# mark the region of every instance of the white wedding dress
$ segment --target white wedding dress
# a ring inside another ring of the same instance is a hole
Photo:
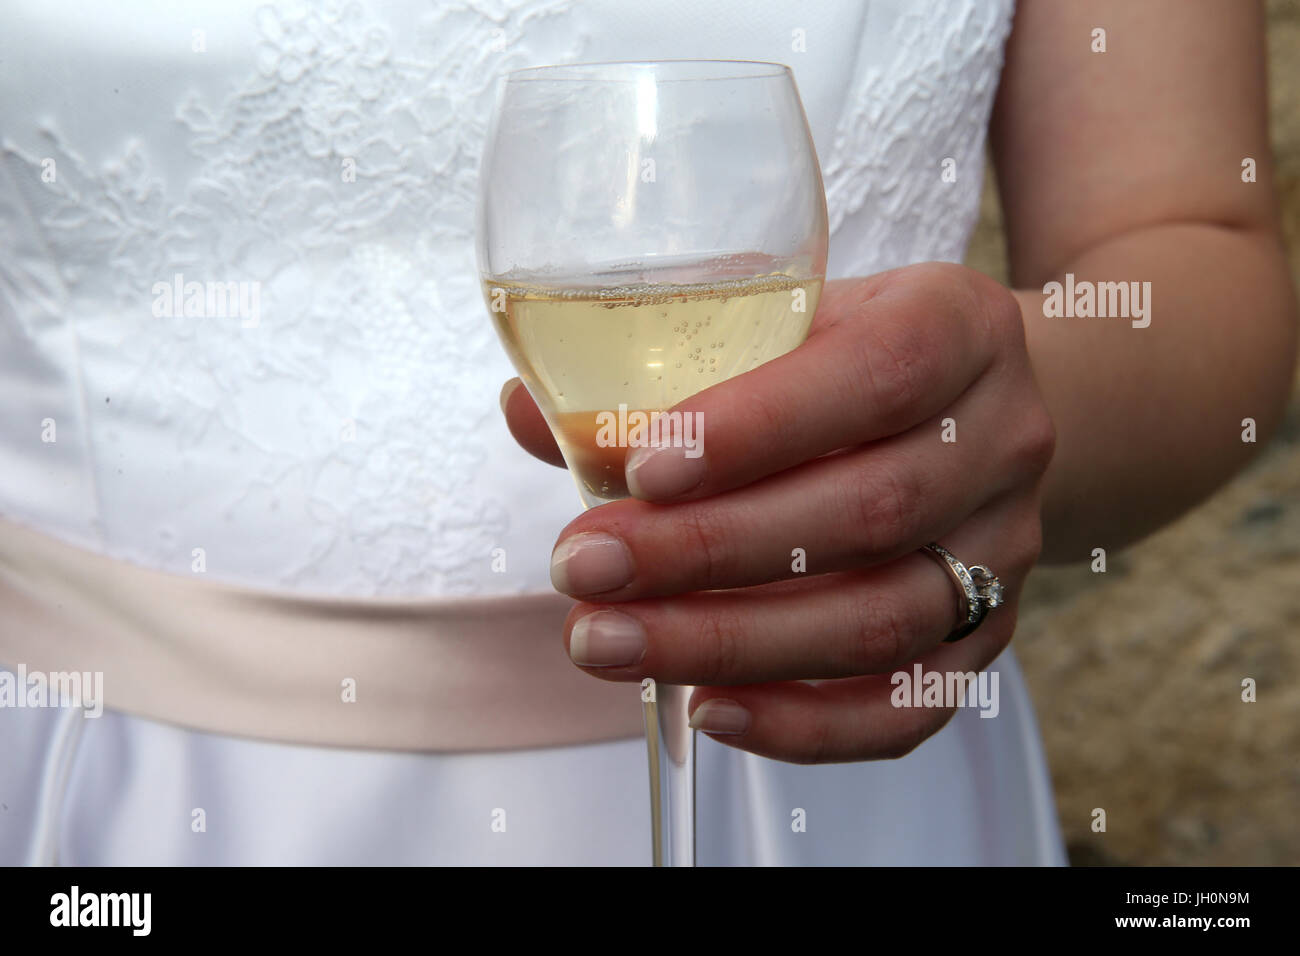
[[[473,238],[477,165],[498,72],[527,65],[582,60],[713,58],[776,60],[793,66],[823,166],[831,222],[830,274],[860,275],[923,260],[961,261],[976,216],[986,127],[1012,17],[1012,0],[833,0],[812,4],[757,0],[485,0],[300,4],[226,0],[180,5],[7,0],[0,23],[0,517],[116,561],[183,575],[201,546],[210,579],[301,594],[366,598],[525,595],[550,589],[546,562],[559,529],[580,510],[569,476],[528,458],[509,437],[495,400],[511,369],[488,322],[476,285]],[[639,739],[501,752],[419,753],[320,747],[206,733],[110,710],[95,721],[61,709],[0,708],[0,864],[647,864],[650,851],[645,746]],[[945,729],[901,761],[806,767],[780,764],[700,740],[700,862],[708,864],[1062,864],[1064,857],[1030,700],[1011,653],[999,659],[1001,702],[996,720],[964,708]],[[151,288],[179,274],[260,282],[260,320],[158,318]],[[59,442],[39,441],[45,420],[57,421]],[[485,557],[498,548],[510,558],[504,575]],[[191,827],[195,807],[204,809],[206,830]]]

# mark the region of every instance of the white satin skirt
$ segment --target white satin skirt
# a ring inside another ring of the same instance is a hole
[[[645,742],[632,739],[501,752],[433,754],[293,745],[199,732],[109,710],[89,719],[78,709],[0,707],[0,864],[149,865],[648,865],[651,857]],[[746,754],[699,737],[698,862],[704,865],[1063,865],[1065,860],[1046,767],[1027,691],[1014,657],[1007,651],[992,667],[1000,672],[1000,713],[990,720],[963,708],[944,729],[902,760],[800,767]]]

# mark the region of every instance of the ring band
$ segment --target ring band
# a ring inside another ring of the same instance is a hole
[[[985,565],[973,565],[968,568],[945,548],[934,541],[920,549],[948,570],[958,587],[959,595],[959,626],[943,641],[952,642],[960,640],[974,631],[982,622],[988,611],[1004,603],[1004,590],[998,578]]]

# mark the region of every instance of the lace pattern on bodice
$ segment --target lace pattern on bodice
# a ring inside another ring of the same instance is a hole
[[[28,465],[0,484],[0,512],[97,550],[163,570],[191,573],[198,548],[213,575],[255,585],[357,595],[507,592],[546,587],[544,550],[513,575],[492,572],[493,549],[523,540],[530,549],[578,509],[566,477],[529,468],[500,423],[495,391],[511,372],[482,310],[472,253],[477,165],[498,72],[539,62],[602,58],[597,26],[567,0],[475,0],[420,7],[398,33],[361,3],[277,4],[251,9],[242,43],[197,89],[175,72],[172,148],[122,131],[99,142],[77,141],[53,115],[32,117],[38,133],[0,141],[0,334],[10,357],[0,362],[5,399],[4,456]],[[844,69],[844,99],[819,141],[832,222],[832,273],[860,273],[922,259],[960,259],[975,215],[984,131],[1010,18],[1010,3],[963,0],[917,5],[900,1],[869,5],[856,62]],[[187,281],[257,283],[259,318],[156,316],[156,286],[179,274]],[[58,444],[42,448],[36,439],[46,418],[58,422]],[[954,156],[958,182],[942,183],[940,162]]]

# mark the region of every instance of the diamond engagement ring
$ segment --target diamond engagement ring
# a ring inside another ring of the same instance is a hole
[[[940,563],[952,576],[959,587],[961,623],[944,641],[955,642],[970,634],[981,624],[988,611],[1004,603],[1004,594],[1002,586],[998,579],[985,565],[973,565],[968,568],[949,551],[937,543],[931,542],[921,550]]]

